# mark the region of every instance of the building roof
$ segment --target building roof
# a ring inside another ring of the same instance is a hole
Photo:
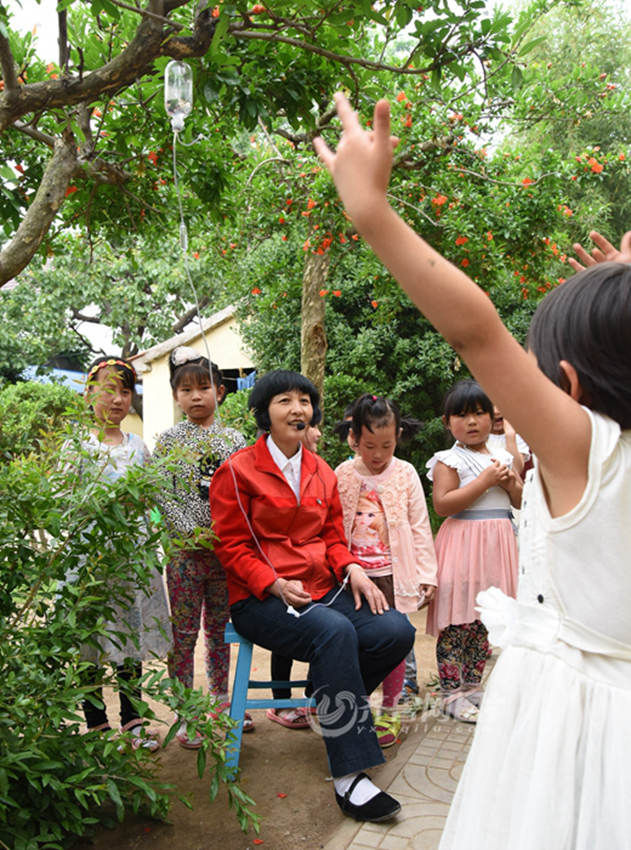
[[[185,345],[197,338],[202,334],[210,331],[233,318],[236,313],[236,308],[233,304],[201,320],[201,331],[199,322],[195,322],[190,328],[146,350],[135,355],[131,358],[137,371],[141,373],[148,370],[152,362],[165,356],[179,346]]]

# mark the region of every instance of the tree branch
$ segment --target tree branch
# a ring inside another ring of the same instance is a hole
[[[14,236],[0,253],[0,286],[10,280],[26,267],[39,247],[63,201],[69,181],[77,166],[76,153],[76,143],[71,133],[67,132],[64,136],[55,141],[54,152],[45,170],[38,190]]]
[[[196,304],[179,318],[172,326],[172,332],[174,335],[179,333],[192,321],[196,318],[198,313]],[[203,296],[199,302],[199,309],[201,310],[211,303],[211,299],[207,296]]]
[[[8,39],[0,32],[0,66],[2,70],[2,75],[5,85],[6,91],[10,94],[16,92],[19,88],[16,72],[16,66],[14,58],[11,51]]]
[[[158,56],[170,56],[177,58],[200,56],[206,52],[211,43],[215,22],[208,7],[196,16],[192,37],[170,39],[171,22],[164,24],[162,15],[155,21],[155,15],[143,17],[133,38],[126,49],[104,65],[85,76],[81,73],[75,76],[65,74],[60,80],[49,80],[26,85],[18,85],[16,80],[14,89],[0,95],[0,133],[25,114],[60,107],[67,107],[83,102],[90,103],[105,93],[111,93],[129,86],[138,78],[144,76]],[[7,73],[15,74],[14,63],[6,40],[0,33],[0,61],[5,81],[5,87],[9,89]],[[169,3],[149,4],[170,9],[186,4],[187,0],[173,0]]]

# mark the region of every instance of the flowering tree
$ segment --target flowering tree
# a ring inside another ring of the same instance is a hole
[[[340,84],[359,94],[363,74],[397,73],[411,79],[452,69],[462,76],[470,65],[505,55],[510,46],[504,20],[481,14],[478,2],[464,0],[456,13],[434,0],[421,15],[416,0],[391,0],[347,6],[339,0],[277,0],[265,6],[237,0],[212,6],[185,0],[148,0],[137,7],[115,0],[82,4],[70,1],[59,5],[59,62],[46,65],[36,57],[31,40],[15,33],[5,7],[0,3],[0,66],[1,70],[0,115],[4,162],[2,208],[6,241],[0,253],[0,282],[8,281],[27,265],[41,245],[50,245],[59,227],[82,224],[89,228],[120,229],[121,223],[139,232],[168,214],[170,197],[169,140],[163,118],[156,115],[164,66],[169,58],[196,60],[197,111],[189,126],[210,136],[209,150],[194,160],[185,176],[201,211],[206,215],[229,181],[230,145],[236,120],[251,130],[259,119],[270,122],[277,133],[312,135],[331,121],[330,94]],[[387,51],[405,26],[406,48],[391,65]]]

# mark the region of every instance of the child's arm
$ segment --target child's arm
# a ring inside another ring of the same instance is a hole
[[[513,469],[508,469],[509,474],[506,478],[499,482],[499,485],[509,494],[511,505],[516,508],[520,508],[523,489],[523,483],[519,474]]]
[[[418,573],[420,578],[420,588],[424,594],[424,602],[429,603],[434,595],[437,583],[437,562],[424,492],[420,479],[416,470],[410,467],[410,482],[408,490],[408,520],[412,533]]]
[[[535,358],[525,352],[504,326],[486,294],[463,273],[435,251],[409,228],[387,203],[386,194],[392,161],[393,141],[390,136],[389,104],[383,100],[376,104],[372,132],[364,132],[344,95],[337,94],[337,107],[344,131],[335,154],[319,139],[315,142],[317,151],[334,177],[339,193],[355,225],[416,305],[467,363],[473,374],[538,456],[552,515],[567,513],[579,500],[587,482],[587,467],[591,430],[588,416],[575,401],[582,397],[575,373],[570,381],[572,392],[568,395],[546,378],[537,367]]]
[[[512,425],[504,418],[504,432],[506,447],[507,451],[513,456],[513,469],[520,476],[525,466],[525,459],[517,447],[517,437],[516,432]]]
[[[492,486],[502,486],[502,482],[507,483],[510,475],[510,470],[495,460],[472,481],[462,487],[456,470],[439,461],[435,465],[433,472],[433,501],[434,507],[439,516],[450,516],[467,509]]]

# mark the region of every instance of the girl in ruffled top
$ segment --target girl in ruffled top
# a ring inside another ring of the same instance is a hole
[[[420,426],[416,420],[402,418],[397,405],[388,399],[367,394],[358,399],[353,406],[351,436],[358,454],[337,467],[336,472],[344,517],[345,531],[351,553],[386,597],[389,605],[405,614],[413,612],[432,597],[436,584],[436,559],[425,499],[419,476],[411,464],[393,456],[399,439],[412,436]],[[405,659],[383,681],[382,713],[374,726],[382,748],[395,744],[401,722],[394,712],[402,691],[405,672]]]
[[[464,722],[476,722],[481,697],[480,683],[486,661],[490,654],[487,630],[476,614],[475,599],[478,592],[495,585],[511,596],[516,594],[518,554],[510,507],[519,507],[521,496],[521,480],[512,469],[513,457],[505,448],[488,448],[487,443],[493,423],[493,403],[474,380],[464,380],[456,384],[445,399],[443,422],[457,442],[449,450],[437,452],[428,462],[428,476],[433,482],[433,503],[437,514],[448,517],[441,527],[436,539],[436,550],[438,561],[438,589],[428,612],[427,633],[437,636],[436,656],[445,713]]]

